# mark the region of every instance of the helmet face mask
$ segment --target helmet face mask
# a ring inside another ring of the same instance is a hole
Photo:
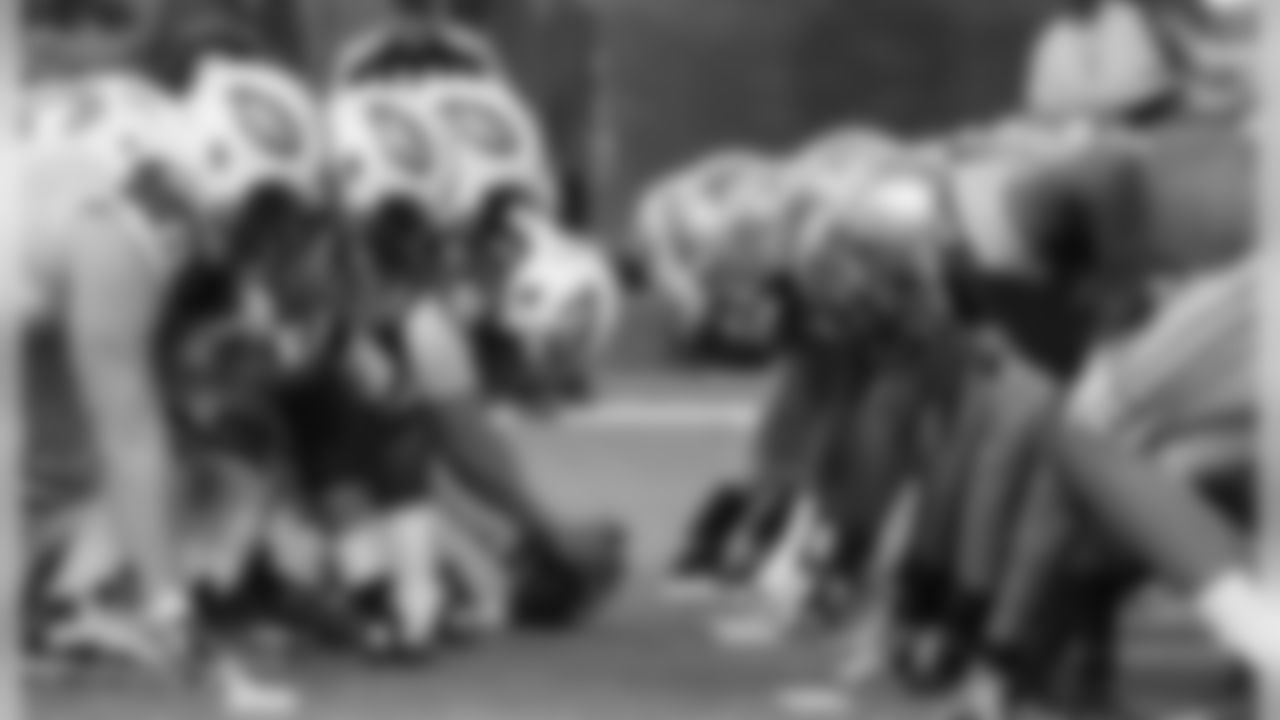
[[[856,340],[866,335],[886,310],[879,285],[884,282],[872,258],[852,240],[836,244],[827,251],[818,254],[797,273],[796,281],[804,327],[803,336],[808,343],[829,344]]]
[[[198,262],[226,276],[236,295],[235,322],[246,343],[255,345],[280,368],[292,366],[309,356],[330,321],[329,297],[340,277],[334,262],[334,241],[322,203],[327,151],[318,103],[304,82],[281,65],[261,58],[211,55],[199,60],[192,84],[183,100],[190,148],[179,174],[199,227]]]
[[[489,195],[473,222],[463,233],[462,247],[466,257],[467,274],[481,287],[492,290],[504,286],[533,250],[535,240],[531,237],[540,223],[540,215],[519,188],[499,188]]]
[[[189,121],[187,133],[192,145],[183,173],[186,188],[198,210],[223,234],[233,234],[228,243],[244,241],[245,227],[263,222],[264,212],[273,223],[285,205],[318,205],[325,180],[325,144],[320,109],[304,82],[282,66],[265,60],[211,56],[200,63],[194,83],[183,101]],[[229,255],[243,251],[236,248],[223,248]]]
[[[506,356],[502,359],[509,383],[523,395],[525,401],[540,405],[556,405],[583,399],[590,394],[594,365],[611,341],[617,325],[621,292],[600,249],[586,245],[586,240],[565,235],[562,230],[547,224],[531,240],[530,252],[521,259],[504,282],[487,317],[491,335],[499,338]]]
[[[786,322],[776,274],[759,263],[748,258],[738,262],[731,261],[710,270],[705,277],[706,308],[696,335],[696,349],[711,359],[737,364],[755,365],[771,357],[780,344]]]
[[[409,199],[392,197],[377,205],[367,214],[356,219],[354,231],[356,245],[362,250],[371,279],[391,293],[414,294],[442,287],[453,275],[453,260],[447,240],[418,204]]]
[[[274,270],[289,263],[303,248],[319,229],[318,211],[287,188],[279,185],[265,184],[252,191],[235,213],[227,217],[223,227],[222,260],[233,267],[249,269]]]
[[[777,291],[782,258],[779,177],[771,159],[749,151],[727,150],[709,156],[657,183],[642,203],[636,219],[636,245],[653,293],[666,309],[688,359],[735,366],[754,366],[770,357],[780,344],[785,313]]]
[[[336,261],[333,236],[326,229],[326,219],[320,211],[281,187],[263,186],[253,194],[241,212],[229,220],[223,240],[223,252],[211,264],[231,278],[241,298],[249,333],[268,348],[280,367],[294,366],[315,347],[332,321],[332,298],[337,295],[344,277]]]

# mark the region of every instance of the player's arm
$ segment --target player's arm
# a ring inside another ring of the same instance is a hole
[[[514,523],[525,536],[556,546],[555,518],[535,494],[509,439],[497,425],[485,397],[477,359],[474,355],[469,336],[459,322],[439,303],[425,302],[415,308],[407,322],[409,360],[416,386],[422,397],[443,458],[470,492]]]

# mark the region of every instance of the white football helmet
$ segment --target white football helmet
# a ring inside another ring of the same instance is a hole
[[[814,255],[815,245],[827,234],[825,226],[834,218],[852,212],[864,190],[885,166],[897,161],[901,153],[901,148],[874,135],[868,141],[854,140],[834,147],[825,145],[825,151],[801,151],[784,172],[782,208],[779,221],[779,232],[789,238],[789,254],[793,260],[803,263]]]
[[[725,151],[706,158],[662,180],[642,199],[636,219],[636,239],[648,256],[663,258],[700,271],[709,266],[733,244],[743,227],[768,218],[771,205],[769,181],[773,178],[773,166],[766,156],[744,151]]]
[[[571,235],[536,214],[521,215],[522,233],[533,239],[530,248],[504,285],[494,312],[498,326],[514,340],[522,362],[536,374],[576,381],[584,380],[611,346],[615,338],[621,314],[622,292],[604,250],[589,240]]]
[[[688,329],[704,320],[707,300],[705,284],[707,273],[729,254],[737,235],[771,203],[764,198],[765,177],[773,172],[768,158],[750,151],[728,150],[713,154],[657,181],[641,199],[635,218],[631,252],[644,269],[656,293],[668,308],[677,324]]]
[[[326,153],[322,109],[301,79],[278,66],[259,61],[219,57],[204,59],[185,103],[190,139],[194,150],[187,180],[195,202],[214,217],[233,215],[264,188],[276,188],[301,199],[318,200],[323,187]]]
[[[847,192],[837,201],[819,202],[801,225],[791,269],[794,287],[799,291],[810,332],[831,337],[846,337],[845,332],[871,318],[889,318],[905,312],[916,318],[925,309],[934,317],[943,308],[941,273],[944,247],[953,230],[953,219],[945,191],[932,166],[917,164],[908,158],[896,163],[889,163],[868,174],[854,192]]]
[[[412,87],[387,83],[340,87],[330,98],[328,116],[331,158],[337,165],[339,202],[344,212],[361,215],[392,202],[402,202],[425,211],[440,200],[449,181],[448,157],[430,128],[426,126],[411,97]]]
[[[548,215],[554,215],[560,205],[550,153],[538,122],[526,102],[505,79],[495,76],[435,76],[414,83],[412,93],[420,115],[435,134],[437,144],[447,150],[451,177],[446,193],[435,210],[441,221],[452,227],[469,227],[488,210],[497,198],[513,193]]]
[[[826,166],[840,166],[859,163],[899,150],[905,142],[903,138],[878,128],[859,125],[838,127],[819,134],[803,143],[792,152],[795,167],[812,167],[816,169]]]
[[[926,168],[914,167],[908,162],[882,166],[862,176],[857,186],[842,189],[827,197],[832,201],[821,203],[799,228],[798,249],[801,255],[815,251],[814,244],[820,245],[846,233],[832,231],[847,230],[850,241],[895,244],[936,239],[944,233],[948,216],[945,196],[939,179]]]

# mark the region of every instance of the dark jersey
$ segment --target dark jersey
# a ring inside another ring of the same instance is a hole
[[[1103,146],[1047,177],[1038,187],[1033,184],[1030,208],[1040,216],[1032,227],[1048,260],[1056,263],[1064,254],[1087,259],[1090,273],[1122,284],[1145,285],[1156,279],[1175,278],[1229,263],[1245,254],[1253,244],[1254,149],[1247,139],[1232,129],[1209,124],[1179,123]]]
[[[1221,127],[1181,123],[1112,141],[1021,186],[1015,201],[1023,234],[1031,240],[1042,271],[1036,278],[984,277],[966,271],[956,274],[957,295],[986,322],[997,326],[1028,358],[1061,377],[1071,374],[1101,331],[1128,326],[1144,317],[1153,281],[1177,278],[1226,264],[1242,256],[1252,246],[1253,150],[1245,138]]]
[[[956,268],[950,277],[955,304],[962,307],[969,321],[998,328],[1004,336],[1026,359],[1053,376],[1062,379],[1070,378],[1079,367],[1084,358],[1093,336],[1094,318],[1072,288],[1041,278],[1010,277],[978,274],[967,268]]]
[[[392,503],[418,496],[429,490],[432,448],[427,419],[420,406],[380,394],[375,395],[360,387],[345,363],[346,343],[356,340],[351,337],[338,337],[320,362],[278,387],[273,399],[299,464],[300,489],[305,497],[320,502],[333,490],[343,485],[362,493],[375,504]],[[378,332],[373,342],[395,368],[401,364],[403,349],[395,331]]]
[[[352,341],[370,341],[393,368],[402,366],[404,350],[395,328],[365,329],[362,338],[334,331],[326,346],[306,368],[283,376],[260,340],[241,332],[235,317],[235,287],[230,276],[215,269],[198,268],[181,277],[169,302],[156,349],[168,390],[169,408],[180,439],[196,458],[210,452],[219,457],[228,455],[270,468],[287,465],[302,499],[321,503],[337,489],[352,489],[378,505],[418,496],[429,489],[431,442],[422,414],[414,403],[395,401],[408,395],[396,387],[376,396],[360,386],[346,364],[346,354]]]

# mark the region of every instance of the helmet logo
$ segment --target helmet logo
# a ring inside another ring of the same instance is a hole
[[[239,123],[257,147],[278,159],[291,160],[302,154],[304,147],[303,133],[287,108],[267,93],[251,85],[239,85],[232,89],[230,99]]]
[[[459,97],[452,99],[443,106],[442,111],[449,128],[474,148],[495,156],[505,157],[514,155],[519,151],[520,141],[516,131],[498,109],[477,100]]]
[[[406,172],[417,175],[427,174],[434,164],[434,156],[429,140],[421,127],[401,108],[390,103],[379,103],[369,108],[369,118],[384,150],[397,165]]]

